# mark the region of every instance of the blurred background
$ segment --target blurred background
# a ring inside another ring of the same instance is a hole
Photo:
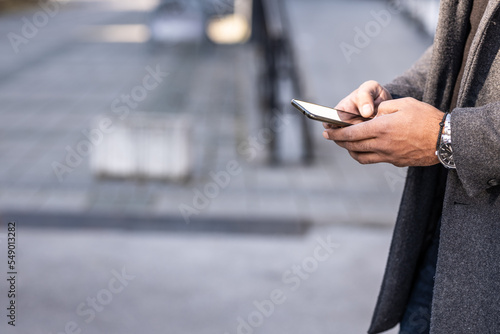
[[[274,333],[366,333],[382,277],[406,171],[386,164],[360,166],[344,151],[322,138],[322,124],[306,119],[289,105],[292,98],[332,106],[369,78],[385,84],[409,67],[432,42],[439,1],[247,0],[0,0],[0,249],[1,333],[189,333],[193,334]],[[8,325],[8,260],[7,222],[16,222],[16,327]]]

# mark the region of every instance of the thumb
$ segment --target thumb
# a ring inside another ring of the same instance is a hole
[[[358,92],[357,101],[358,109],[361,115],[362,116],[366,118],[373,116],[375,108],[374,107],[374,101],[372,95],[370,91],[363,90],[359,90]]]
[[[385,115],[389,114],[394,113],[400,110],[400,104],[398,100],[391,100],[387,101],[382,101],[378,107],[377,116]]]

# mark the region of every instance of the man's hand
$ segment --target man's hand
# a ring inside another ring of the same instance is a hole
[[[372,80],[364,82],[361,86],[339,102],[335,108],[349,112],[359,114],[364,117],[368,118],[373,116],[377,113],[377,108],[381,102],[392,99],[390,93],[382,86],[377,82]]]
[[[435,148],[440,129],[439,124],[444,113],[430,105],[411,98],[405,98],[382,102],[378,106],[377,117],[371,120],[344,128],[329,128],[324,131],[323,136],[327,139],[333,140],[341,147],[346,148],[354,159],[363,164],[387,162],[399,167],[408,166],[430,166],[439,162],[435,154]]]

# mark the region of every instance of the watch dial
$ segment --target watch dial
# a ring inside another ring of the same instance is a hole
[[[453,153],[452,148],[450,144],[442,144],[439,149],[438,156],[438,158],[443,165],[448,168],[455,168],[455,165],[453,157]]]

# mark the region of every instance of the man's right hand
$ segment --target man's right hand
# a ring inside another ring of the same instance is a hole
[[[365,82],[357,89],[339,102],[334,108],[349,112],[359,114],[367,118],[371,117],[376,115],[378,106],[381,102],[392,99],[391,94],[381,85],[375,81],[371,80]],[[332,125],[324,123],[325,128],[330,128]]]

